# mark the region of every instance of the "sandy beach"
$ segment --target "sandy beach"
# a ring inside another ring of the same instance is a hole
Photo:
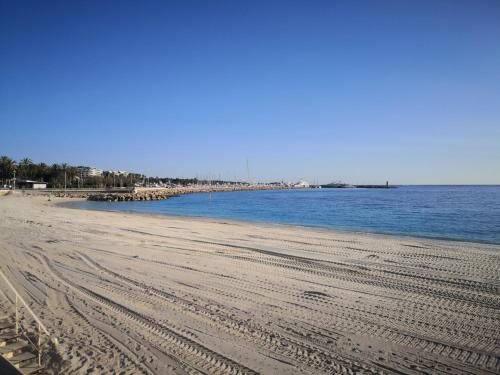
[[[500,371],[500,246],[484,244],[352,233],[279,225],[270,225],[217,220],[78,210],[58,206],[65,198],[48,201],[46,197],[23,197],[20,193],[0,197],[0,267],[58,340],[60,371],[65,374],[369,374],[494,374]],[[0,315],[14,314],[13,296],[0,280]]]

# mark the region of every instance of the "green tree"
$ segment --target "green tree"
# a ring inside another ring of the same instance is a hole
[[[29,158],[24,158],[19,161],[18,170],[18,177],[24,179],[30,179],[32,178],[33,166],[33,161]]]
[[[48,179],[50,174],[50,170],[47,164],[43,163],[38,163],[40,164],[34,164],[32,168],[33,168],[33,179],[39,181],[43,181],[48,182]]]
[[[49,183],[51,187],[56,188],[60,188],[62,185],[60,173],[61,171],[61,166],[55,163],[50,166],[47,177]]]
[[[0,159],[0,179],[2,179],[2,185],[8,183],[7,179],[8,180],[12,179],[14,177],[14,173],[16,170],[16,161],[6,156],[1,156]]]

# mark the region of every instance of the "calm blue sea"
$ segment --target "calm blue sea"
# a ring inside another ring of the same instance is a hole
[[[213,193],[209,200],[209,194],[201,193],[182,196],[160,201],[116,202],[71,202],[72,207],[105,210],[113,210],[172,215],[194,216],[304,225],[358,231],[393,234],[500,243],[500,186],[402,186],[395,189],[319,189]]]

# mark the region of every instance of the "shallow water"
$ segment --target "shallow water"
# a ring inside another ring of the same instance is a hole
[[[210,195],[206,193],[191,194],[160,201],[114,202],[73,202],[69,204],[74,207],[107,210],[116,210],[171,215],[196,216],[325,227],[338,229],[393,234],[500,243],[500,186],[402,186],[395,189],[318,189],[214,193]]]

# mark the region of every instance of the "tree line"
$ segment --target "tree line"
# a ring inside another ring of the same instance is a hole
[[[130,187],[144,180],[144,175],[131,173],[126,176],[122,175],[116,175],[112,173],[106,172],[101,176],[93,176],[83,177],[79,172],[77,167],[66,164],[67,163],[49,165],[45,163],[35,163],[29,158],[24,158],[18,161],[6,156],[0,156],[0,186],[12,186],[14,181],[29,180],[47,182],[49,188],[94,188],[117,187]]]
[[[66,163],[58,164],[35,163],[29,158],[24,158],[18,161],[6,156],[0,156],[0,187],[13,186],[15,180],[25,180],[42,181],[47,183],[49,188],[96,188],[119,187],[131,187],[139,185],[147,186],[145,185],[159,184],[177,186],[184,186],[201,184],[205,185],[210,184],[214,185],[223,184],[236,184],[236,182],[231,182],[219,180],[200,180],[196,178],[147,177],[143,174],[129,173],[127,176],[114,174],[109,172],[104,172],[102,176],[82,177],[77,168]]]

